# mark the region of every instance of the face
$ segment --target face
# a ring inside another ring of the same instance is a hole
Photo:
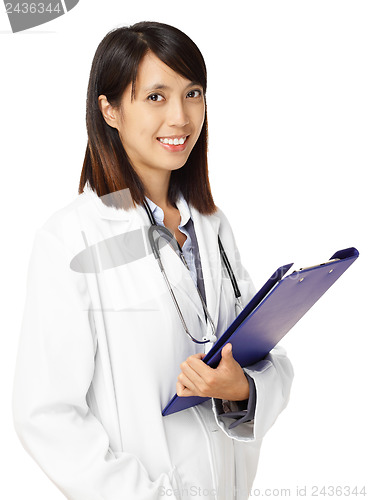
[[[131,99],[132,85],[128,86],[123,94],[120,108],[113,111],[114,122],[109,124],[117,128],[125,150],[134,168],[142,175],[148,170],[156,169],[167,172],[183,167],[200,134],[203,125],[205,113],[205,105],[203,89],[198,83],[189,81],[171,69],[152,53],[150,52],[145,55],[140,64],[136,81],[135,98]]]

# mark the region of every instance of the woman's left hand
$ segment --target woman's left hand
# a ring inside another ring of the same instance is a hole
[[[221,354],[222,358],[218,366],[214,369],[205,364],[201,359],[206,355],[203,353],[195,354],[188,357],[180,366],[182,371],[178,377],[178,381],[176,385],[177,393],[180,397],[197,396],[224,399],[231,401],[241,401],[249,398],[249,383],[239,363],[234,360],[232,353],[232,346],[228,343],[222,349]]]

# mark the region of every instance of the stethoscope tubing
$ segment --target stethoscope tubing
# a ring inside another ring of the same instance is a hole
[[[207,339],[200,341],[196,339],[190,334],[183,316],[181,310],[166,274],[165,270],[160,257],[159,250],[153,235],[154,231],[168,233],[173,237],[171,232],[164,227],[159,226],[155,224],[150,226],[148,230],[148,236],[153,253],[158,263],[161,272],[163,276],[177,311],[180,318],[185,331],[192,341],[199,344],[203,344],[208,342],[211,340]],[[199,290],[198,287],[196,287],[203,306],[205,310],[205,314],[209,321],[211,326],[213,336],[215,336],[215,328],[214,323],[208,311],[207,307]],[[180,250],[180,256],[182,261],[188,270],[190,269],[181,250],[178,242],[176,242]]]
[[[211,327],[212,335],[210,338],[204,337],[202,341],[197,340],[190,334],[183,316],[181,310],[166,274],[164,267],[162,263],[158,246],[153,234],[156,230],[160,237],[163,232],[169,239],[169,243],[175,251],[175,245],[179,251],[181,260],[189,271],[189,268],[181,248],[174,236],[165,226],[159,226],[155,220],[152,212],[146,200],[143,200],[145,209],[149,218],[151,225],[148,230],[148,237],[153,254],[158,263],[161,272],[163,276],[185,331],[192,341],[199,344],[204,344],[209,342],[213,342],[217,340],[215,333],[215,326],[211,316],[208,310],[205,302],[197,285],[196,288],[205,312]],[[241,294],[237,284],[236,279],[219,236],[218,237],[218,242],[221,255],[233,286],[235,298],[238,306],[242,307],[240,300]]]

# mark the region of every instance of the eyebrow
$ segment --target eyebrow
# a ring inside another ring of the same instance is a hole
[[[144,92],[156,90],[168,90],[172,89],[168,86],[162,83],[156,83],[154,84],[144,88],[143,90]],[[187,89],[193,86],[197,86],[196,85],[203,87],[202,86],[199,82],[195,81],[192,81],[184,88]]]

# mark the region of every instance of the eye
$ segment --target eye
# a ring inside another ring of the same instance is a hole
[[[192,98],[197,98],[201,96],[202,94],[202,92],[201,91],[197,89],[198,90],[192,90],[188,92],[187,97]]]
[[[158,102],[162,101],[165,98],[159,94],[155,93],[150,95],[146,98],[151,101]]]

